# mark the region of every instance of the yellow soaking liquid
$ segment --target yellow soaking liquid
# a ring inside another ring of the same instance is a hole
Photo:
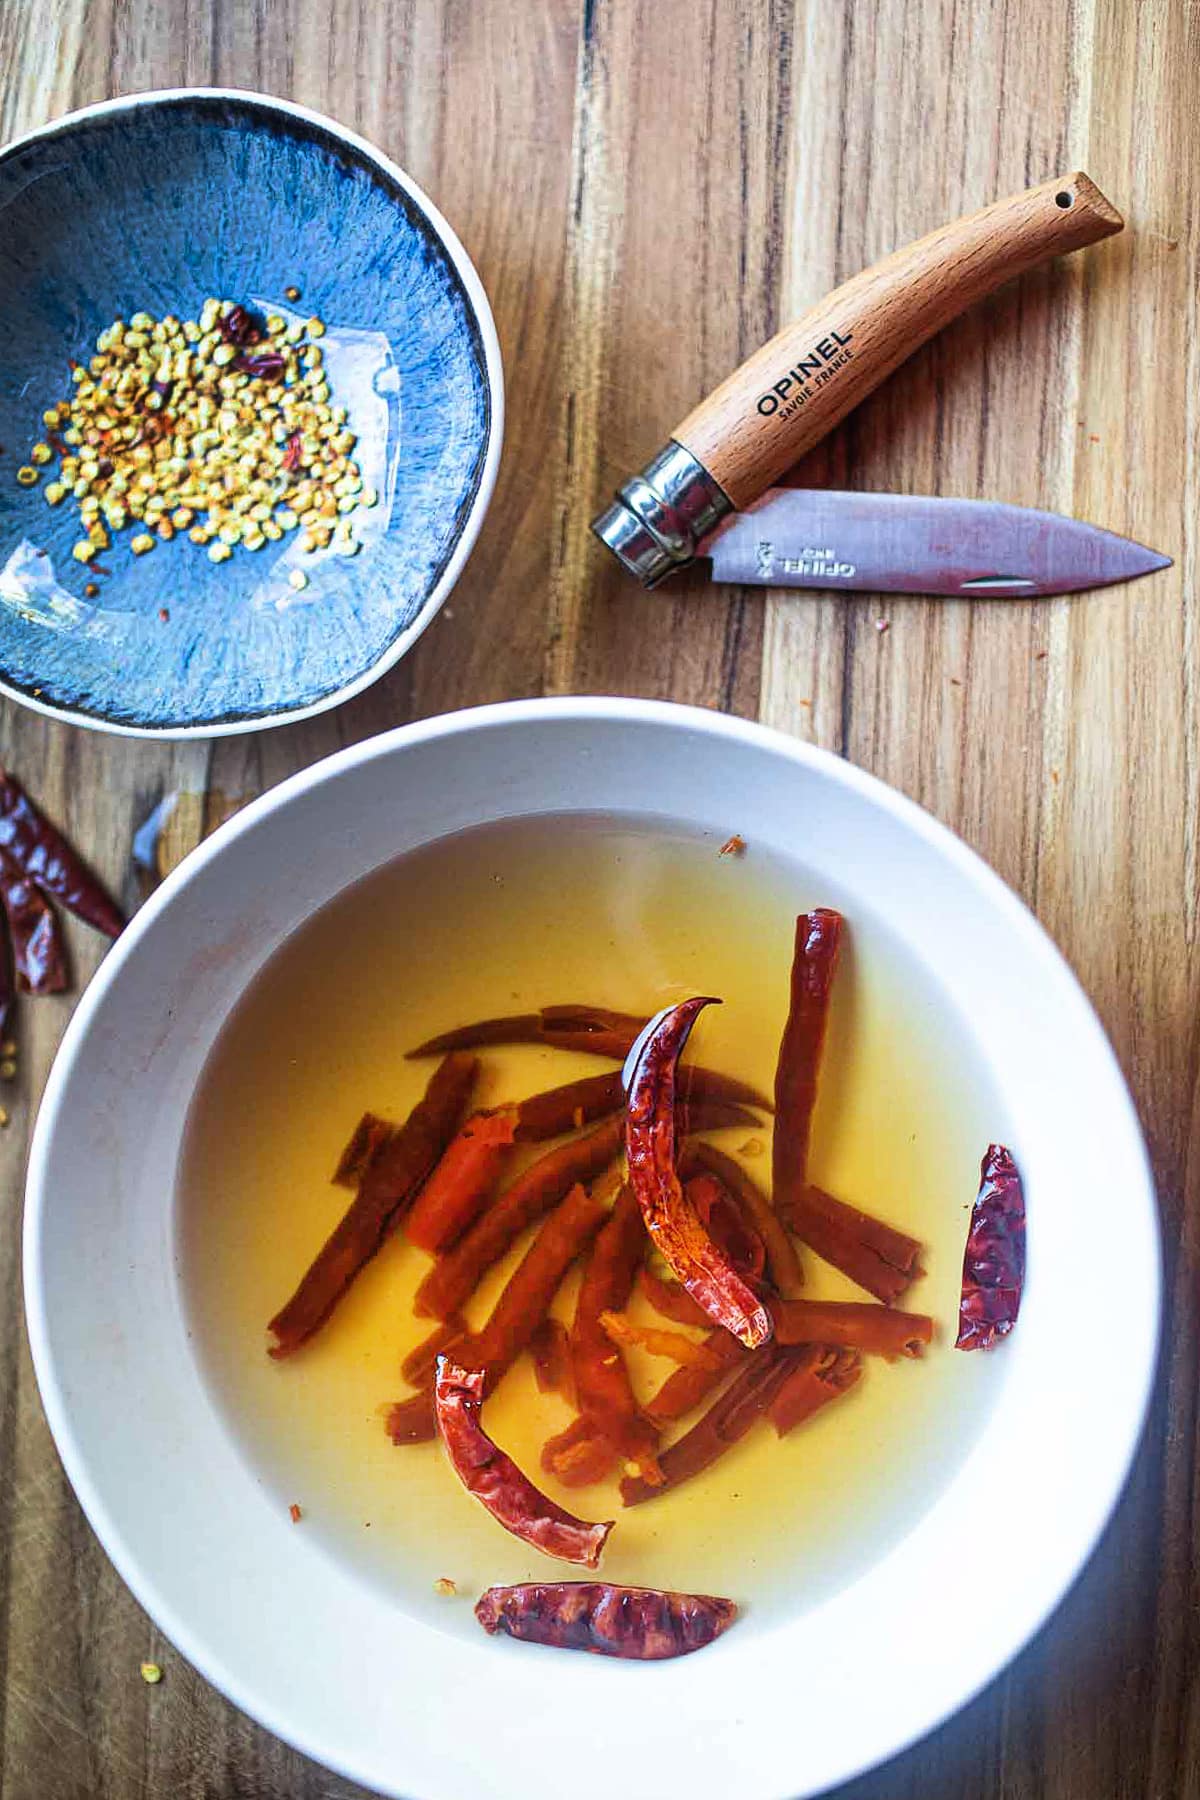
[[[719,856],[720,839],[657,820],[573,815],[522,820],[456,835],[399,860],[341,895],[281,947],[234,1010],[211,1055],[189,1118],[180,1173],[180,1261],[185,1298],[207,1377],[229,1424],[285,1519],[290,1503],[302,1507],[302,1529],[394,1596],[397,1604],[443,1628],[476,1631],[469,1604],[490,1583],[581,1576],[513,1539],[460,1487],[438,1444],[392,1447],[381,1410],[406,1393],[399,1362],[434,1322],[414,1319],[410,1299],[430,1260],[396,1235],[359,1277],[319,1335],[286,1362],[268,1358],[266,1327],[351,1199],[329,1176],[364,1109],[401,1121],[421,1094],[434,1063],[405,1061],[405,1051],[428,1035],[471,1020],[575,1000],[646,1014],[696,991],[723,997],[696,1025],[689,1056],[770,1090],[787,1000],[795,914],[820,903],[842,907],[849,919],[813,1136],[811,1174],[824,1188],[906,1229],[926,1245],[925,1274],[900,1304],[935,1316],[936,1341],[922,1360],[869,1360],[859,1386],[781,1442],[764,1422],[700,1478],[637,1508],[623,1509],[614,1483],[567,1491],[539,1469],[540,1446],[574,1416],[560,1398],[539,1394],[528,1357],[521,1359],[485,1407],[486,1428],[551,1495],[584,1517],[617,1519],[601,1572],[609,1580],[731,1594],[762,1620],[794,1613],[854,1578],[910,1528],[955,1471],[985,1423],[1004,1360],[952,1350],[966,1221],[985,1144],[1006,1134],[969,1029],[936,976],[936,932],[925,964],[908,959],[888,930],[886,877],[874,911],[847,907],[835,884],[755,850]],[[478,1104],[496,1104],[613,1066],[596,1058],[525,1045],[484,1049]],[[713,1136],[768,1185],[770,1119]],[[807,1290],[813,1297],[869,1298],[806,1251]],[[531,1233],[478,1291],[467,1316],[481,1323]],[[634,1352],[630,1361],[639,1395],[652,1393],[674,1365]],[[554,1310],[570,1321],[578,1272],[560,1291]],[[455,1581],[458,1599],[434,1593],[439,1577]]]

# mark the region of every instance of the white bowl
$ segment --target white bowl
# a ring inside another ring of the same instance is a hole
[[[1155,1360],[1161,1278],[1152,1180],[1133,1107],[1098,1021],[1061,957],[1023,905],[968,849],[915,806],[835,757],[723,715],[637,701],[571,699],[489,707],[409,727],[336,755],[264,796],[192,854],[137,916],[84,997],[52,1073],[33,1144],[24,1248],[27,1319],[42,1399],[67,1471],[93,1526],[125,1580],[183,1654],[236,1703],[303,1751],[365,1785],[411,1800],[609,1800],[615,1783],[641,1794],[751,1800],[815,1794],[897,1752],[961,1706],[1021,1648],[1073,1582],[1115,1503],[1140,1432]],[[478,823],[517,815],[598,809],[669,817],[742,835],[837,881],[838,892],[876,911],[884,893],[890,929],[917,960],[930,959],[971,1027],[1025,1175],[1030,1221],[1029,1283],[986,1427],[914,1527],[850,1584],[783,1624],[746,1621],[698,1657],[642,1667],[430,1629],[282,1517],[214,1406],[190,1342],[177,1271],[174,1190],[185,1113],[217,1031],[247,983],[287,933],[349,883],[415,846]],[[1080,1328],[1076,1295],[1121,1294],[1121,1333]]]

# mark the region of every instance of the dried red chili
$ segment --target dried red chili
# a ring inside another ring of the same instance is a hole
[[[480,1371],[461,1368],[444,1356],[439,1359],[434,1392],[437,1427],[453,1468],[465,1486],[506,1530],[546,1554],[595,1569],[614,1522],[588,1522],[575,1517],[539,1491],[510,1458],[487,1435],[479,1421],[485,1378]]]
[[[766,1264],[766,1255],[762,1238],[742,1214],[729,1190],[715,1173],[706,1171],[685,1181],[684,1192],[705,1230],[725,1255],[733,1269],[748,1282],[758,1282],[763,1275]]]
[[[724,1392],[690,1430],[660,1454],[658,1462],[661,1479],[653,1484],[637,1476],[626,1476],[619,1486],[625,1506],[637,1505],[699,1474],[732,1447],[769,1408],[791,1374],[811,1355],[810,1346],[790,1351],[773,1346],[750,1358]]]
[[[658,1432],[644,1417],[638,1407],[623,1356],[602,1326],[603,1314],[618,1310],[627,1303],[645,1247],[645,1232],[638,1203],[628,1186],[623,1186],[607,1222],[595,1239],[582,1276],[570,1338],[571,1353],[579,1410],[621,1455],[647,1466],[652,1465],[658,1442]]]
[[[287,440],[280,464],[281,468],[291,473],[299,467],[302,453],[302,437],[298,431],[292,433]]]
[[[614,1120],[544,1155],[515,1178],[450,1251],[438,1259],[420,1284],[413,1305],[420,1316],[446,1317],[462,1308],[487,1270],[506,1253],[524,1229],[556,1205],[576,1182],[592,1180],[614,1161],[620,1150],[621,1120]]]
[[[285,372],[285,359],[279,352],[267,351],[260,354],[253,355],[244,353],[237,359],[236,366],[251,377],[274,383],[281,380]]]
[[[491,1634],[500,1632],[522,1641],[628,1659],[660,1660],[688,1654],[707,1646],[737,1619],[737,1606],[731,1599],[597,1583],[552,1583],[490,1588],[480,1599],[474,1611],[484,1629]]]
[[[890,1359],[898,1357],[919,1357],[934,1335],[932,1318],[884,1306],[856,1302],[812,1301],[798,1299],[772,1301],[776,1337],[781,1344],[816,1343],[851,1348]]]
[[[920,1242],[904,1233],[810,1184],[780,1207],[781,1215],[794,1232],[820,1256],[885,1304],[893,1304],[922,1273]]]
[[[477,1059],[464,1055],[446,1056],[431,1078],[423,1098],[369,1166],[354,1199],[302,1279],[291,1299],[271,1320],[268,1328],[277,1338],[269,1353],[278,1358],[294,1353],[325,1322],[353,1280],[403,1218],[404,1212],[453,1135],[477,1076]]]
[[[675,1067],[698,1014],[712,1000],[702,997],[685,1001],[663,1013],[645,1032],[629,1073],[626,1119],[626,1147],[630,1180],[650,1236],[678,1278],[711,1318],[753,1348],[769,1339],[772,1329],[770,1314],[706,1232],[681,1187],[675,1167]]]
[[[352,1188],[356,1188],[378,1153],[393,1135],[396,1128],[391,1122],[368,1111],[364,1113],[340,1157],[332,1179],[335,1184]]]
[[[776,1123],[773,1142],[773,1206],[783,1215],[805,1187],[810,1130],[828,1018],[830,995],[838,958],[843,921],[839,913],[821,908],[797,917],[789,1013],[780,1046],[775,1081]]]
[[[0,769],[0,845],[27,875],[74,914],[112,938],[119,936],[126,919],[98,881],[59,832],[39,810],[12,775]]]
[[[63,991],[69,986],[65,947],[57,915],[41,890],[8,853],[0,849],[0,900],[7,923],[17,984],[21,991],[41,996]]]
[[[982,1160],[980,1185],[973,1208],[964,1257],[957,1348],[966,1350],[987,1349],[1012,1330],[1018,1315],[1024,1282],[1026,1225],[1024,1196],[1020,1176],[1010,1151],[1002,1145],[991,1144]]]
[[[766,1409],[779,1438],[784,1437],[831,1400],[848,1392],[859,1380],[863,1371],[861,1356],[855,1351],[813,1345],[808,1347],[809,1354],[801,1358]]]
[[[686,1177],[698,1169],[708,1171],[717,1176],[736,1201],[763,1244],[767,1270],[774,1287],[785,1296],[797,1295],[803,1287],[803,1275],[794,1244],[767,1197],[736,1160],[710,1144],[698,1142],[688,1145],[680,1159],[680,1172]]]
[[[483,1329],[455,1341],[454,1362],[481,1374],[485,1391],[489,1393],[530,1343],[572,1261],[583,1251],[605,1217],[604,1204],[577,1184],[549,1217],[504,1287]],[[434,1410],[429,1396],[418,1396],[389,1408],[386,1428],[394,1443],[415,1443],[434,1436]]]
[[[484,1209],[495,1188],[511,1152],[517,1120],[515,1109],[507,1108],[496,1112],[475,1114],[463,1125],[426,1181],[406,1221],[406,1236],[418,1247],[436,1255],[456,1243]]]
[[[585,1004],[567,1003],[542,1008],[538,1012],[482,1020],[434,1037],[407,1053],[411,1059],[448,1050],[510,1043],[535,1042],[607,1056],[625,1057],[646,1021],[633,1015]]]

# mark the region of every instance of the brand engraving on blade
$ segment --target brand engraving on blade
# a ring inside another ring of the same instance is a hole
[[[854,352],[849,348],[854,334],[833,331],[819,342],[763,394],[756,400],[757,411],[765,418],[786,419],[800,410],[815,391],[825,385],[839,369],[852,360]]]
[[[774,576],[806,577],[824,580],[851,579],[857,572],[857,564],[840,559],[832,548],[804,546],[797,555],[776,555],[772,541],[759,539],[756,546],[756,566],[759,577],[768,581]]]

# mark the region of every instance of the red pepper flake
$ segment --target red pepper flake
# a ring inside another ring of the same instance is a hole
[[[261,321],[243,305],[239,304],[217,319],[218,329],[227,342],[239,348],[244,348],[262,341],[263,331]]]
[[[170,618],[169,608],[163,607],[158,610],[158,617],[159,621],[164,623],[169,622]]]
[[[1045,660],[1048,654],[1047,650],[1042,650],[1035,654],[1035,660]]]
[[[974,1203],[964,1257],[957,1348],[965,1350],[987,1349],[1012,1330],[1019,1312],[1025,1270],[1026,1218],[1022,1182],[1009,1149],[992,1143],[982,1159],[980,1187]]]
[[[723,856],[739,855],[743,854],[746,848],[745,841],[740,834],[734,833],[720,846],[719,855]]]
[[[258,355],[242,355],[236,361],[236,367],[250,376],[275,382],[281,379],[285,370],[284,356],[276,351],[268,351]]]
[[[301,435],[298,431],[292,433],[288,439],[281,463],[281,467],[288,472],[294,472],[299,465],[302,451],[302,440]]]
[[[88,581],[84,587],[84,595],[88,598],[94,598],[98,596],[100,592],[99,585],[93,581]]]
[[[874,627],[881,636],[891,629],[891,621],[885,618],[879,618],[874,623]]]
[[[289,1505],[289,1516],[292,1523],[299,1523],[303,1517],[301,1506],[294,1502]]]

